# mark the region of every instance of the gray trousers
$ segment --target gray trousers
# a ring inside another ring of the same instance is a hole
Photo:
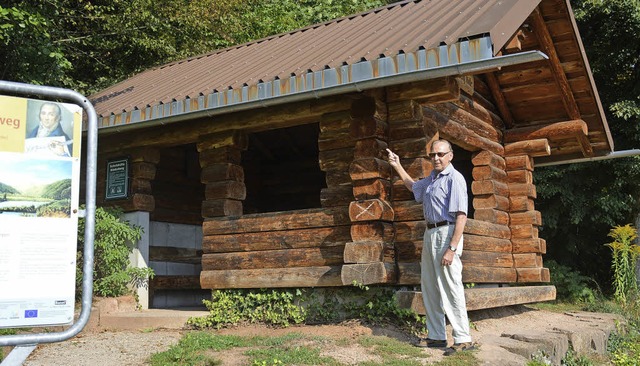
[[[428,338],[438,340],[446,340],[446,316],[452,326],[452,335],[455,343],[471,342],[469,324],[465,301],[464,288],[462,281],[462,263],[460,258],[463,248],[463,240],[461,239],[451,265],[445,267],[441,263],[442,257],[448,248],[455,226],[449,225],[426,230],[424,236],[421,260],[421,290],[426,312],[426,322],[428,333]]]

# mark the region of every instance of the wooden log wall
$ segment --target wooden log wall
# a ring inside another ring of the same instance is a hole
[[[160,160],[157,166],[157,172],[152,185],[152,190],[155,201],[155,209],[151,212],[150,219],[156,221],[184,224],[201,225],[203,220],[200,209],[204,200],[204,186],[200,181],[201,170],[198,161],[198,153],[194,144],[160,149]]]
[[[351,135],[356,141],[352,161],[349,166],[349,174],[352,186],[354,200],[349,204],[349,215],[351,222],[351,240],[344,245],[344,265],[341,273],[342,285],[395,283],[396,277],[395,252],[393,242],[389,236],[383,234],[390,231],[394,217],[391,201],[391,167],[385,159],[388,135],[387,109],[383,94],[379,91],[353,102],[350,113],[351,117]]]
[[[509,211],[514,263],[517,273],[517,282],[550,282],[550,276],[549,270],[543,267],[542,255],[546,253],[546,243],[544,239],[538,237],[538,228],[542,223],[540,212],[535,210],[534,200],[536,196],[536,191],[533,179],[533,157],[540,156],[546,156],[550,154],[550,147],[547,139],[541,138],[510,143],[505,145],[506,162],[509,190]]]
[[[352,186],[349,174],[349,164],[353,159],[355,141],[351,136],[351,120],[348,108],[351,104],[342,99],[332,101],[326,106],[317,106],[312,110],[324,112],[318,116],[320,132],[318,138],[318,163],[325,174],[327,187],[322,189],[320,195],[320,208],[289,211],[256,213],[237,215],[221,212],[219,217],[207,216],[203,222],[202,267],[200,282],[202,288],[214,289],[237,288],[264,288],[342,286],[341,275],[345,245],[350,239],[349,203],[353,200]],[[213,196],[213,190],[207,189],[207,199],[243,200],[246,196],[246,186],[226,180],[227,190]],[[222,144],[226,156],[235,156],[234,152],[238,150]],[[219,156],[220,144],[215,144],[216,151],[211,151],[208,155]],[[282,179],[291,179],[291,172],[282,173]],[[292,182],[288,180],[287,185],[292,186]]]
[[[405,106],[389,104],[391,146],[403,160],[403,164],[411,169],[418,167],[430,167],[430,162],[423,161],[424,150],[432,138],[446,138],[456,145],[473,152],[472,160],[473,168],[470,196],[474,211],[473,218],[469,218],[464,232],[463,277],[464,282],[485,283],[503,283],[545,281],[545,269],[541,268],[541,251],[533,253],[534,248],[525,248],[517,245],[538,242],[541,248],[545,243],[538,238],[535,222],[539,222],[540,214],[533,209],[533,200],[527,196],[534,188],[531,171],[521,167],[511,158],[526,152],[541,154],[540,142],[533,141],[506,147],[502,145],[504,124],[497,110],[490,101],[491,90],[480,78],[474,78],[473,95],[462,91],[457,98],[435,104],[428,104],[404,101]],[[419,285],[422,238],[425,228],[421,206],[413,201],[413,196],[396,176],[393,186],[395,218],[395,236],[399,271],[398,284]],[[395,111],[406,113],[413,110],[411,115],[395,118]],[[409,173],[413,178],[426,176],[427,171],[423,174]],[[530,182],[526,185],[512,185],[519,181]],[[422,134],[417,133],[420,127]]]
[[[262,288],[342,286],[340,275],[343,259],[344,245],[349,239],[349,222],[348,207],[339,207],[256,214],[230,219],[223,217],[206,219],[203,225],[203,253],[200,281],[202,288],[214,289],[237,288]]]

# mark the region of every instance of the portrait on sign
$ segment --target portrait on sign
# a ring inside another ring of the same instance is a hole
[[[27,122],[25,140],[25,153],[44,156],[65,157],[70,157],[74,155],[73,152],[75,113],[69,110],[65,104],[46,101],[29,100],[27,104]]]

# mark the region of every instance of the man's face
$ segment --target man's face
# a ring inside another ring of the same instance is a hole
[[[441,142],[437,142],[433,144],[431,153],[428,154],[430,158],[434,168],[438,172],[443,171],[450,163],[453,157],[453,152],[449,149],[449,145]]]
[[[46,104],[42,106],[39,117],[42,125],[48,129],[52,129],[56,127],[60,119],[59,110],[53,105]]]

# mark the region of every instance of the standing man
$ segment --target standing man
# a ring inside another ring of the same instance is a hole
[[[428,177],[415,181],[411,178],[402,166],[398,155],[387,149],[389,162],[396,171],[408,189],[413,192],[416,201],[422,203],[426,226],[423,243],[421,262],[421,290],[426,312],[426,323],[429,337],[419,341],[417,346],[422,347],[445,348],[447,344],[445,315],[451,324],[454,344],[444,352],[446,356],[461,351],[474,349],[470,333],[462,277],[462,264],[460,258],[463,248],[463,231],[467,220],[468,198],[465,178],[452,166],[453,153],[451,144],[446,140],[437,140],[432,145],[429,155],[434,169]]]

